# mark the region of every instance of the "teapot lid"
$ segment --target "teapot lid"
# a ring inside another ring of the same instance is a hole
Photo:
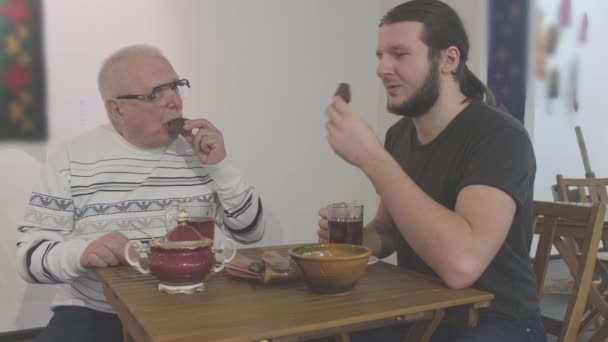
[[[187,211],[184,209],[180,209],[177,217],[176,220],[179,223],[185,223],[189,221],[189,217]]]

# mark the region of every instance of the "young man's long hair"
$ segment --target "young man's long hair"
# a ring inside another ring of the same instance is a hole
[[[397,6],[390,10],[381,20],[380,26],[407,21],[421,22],[425,26],[421,39],[430,49],[429,60],[437,58],[440,52],[451,46],[458,48],[460,52],[460,59],[459,64],[453,72],[454,79],[458,81],[462,93],[469,99],[480,99],[491,105],[495,105],[494,97],[491,92],[469,69],[466,65],[469,49],[469,41],[463,25],[458,15],[451,7],[439,0],[413,0]]]

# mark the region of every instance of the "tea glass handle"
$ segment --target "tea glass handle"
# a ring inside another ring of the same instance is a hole
[[[223,221],[221,213],[222,213],[222,207],[220,206],[216,206],[214,212],[214,220],[215,224],[219,229],[220,231],[224,232],[223,225]]]
[[[165,229],[168,233],[176,224],[176,219],[178,215],[179,210],[178,206],[172,205],[174,206],[167,206],[164,211],[165,215]]]
[[[141,242],[137,241],[129,241],[125,246],[124,253],[125,259],[130,266],[134,267],[138,271],[143,274],[149,274],[150,272],[149,268],[144,268],[141,263],[141,257],[146,256],[143,252],[146,248]],[[140,257],[139,260],[133,260],[130,255],[130,248],[132,247],[136,250]]]
[[[231,255],[228,257],[223,259],[216,262],[216,265],[212,271],[216,273],[222,271],[225,266],[225,264],[229,263],[236,257],[237,246],[235,241],[229,238],[224,238],[226,239],[221,240],[218,248],[213,248],[214,253],[221,252],[227,248],[231,249]]]

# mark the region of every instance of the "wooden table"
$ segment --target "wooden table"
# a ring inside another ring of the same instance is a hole
[[[206,279],[206,290],[192,295],[169,295],[158,292],[156,279],[151,276],[140,274],[127,266],[99,269],[97,274],[104,287],[105,296],[122,321],[126,341],[257,341],[271,339],[275,341],[297,341],[399,323],[414,322],[407,340],[418,341],[428,340],[444,315],[460,319],[458,323],[473,326],[477,323],[477,309],[488,305],[493,298],[492,294],[472,289],[451,290],[437,280],[381,262],[375,265],[369,266],[366,274],[351,292],[335,295],[319,295],[310,292],[301,281],[288,284],[267,285],[235,278],[225,273],[212,275]],[[258,257],[266,250],[286,250],[282,247],[245,249],[238,251],[251,257]]]

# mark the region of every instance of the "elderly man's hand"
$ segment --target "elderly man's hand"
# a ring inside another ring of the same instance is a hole
[[[327,209],[324,207],[319,209],[319,216],[317,233],[318,237],[318,242],[321,243],[328,243],[329,241],[328,221],[327,216]]]
[[[184,124],[184,129],[190,131],[196,128],[199,130],[194,135],[185,137],[186,140],[190,142],[200,161],[206,165],[214,165],[219,163],[227,156],[222,133],[210,122],[205,119],[195,119],[193,120],[189,120]]]
[[[124,252],[125,246],[129,240],[126,236],[118,232],[111,232],[98,238],[89,244],[80,257],[80,262],[82,266],[88,268],[95,267],[99,267],[101,268],[125,263]]]

